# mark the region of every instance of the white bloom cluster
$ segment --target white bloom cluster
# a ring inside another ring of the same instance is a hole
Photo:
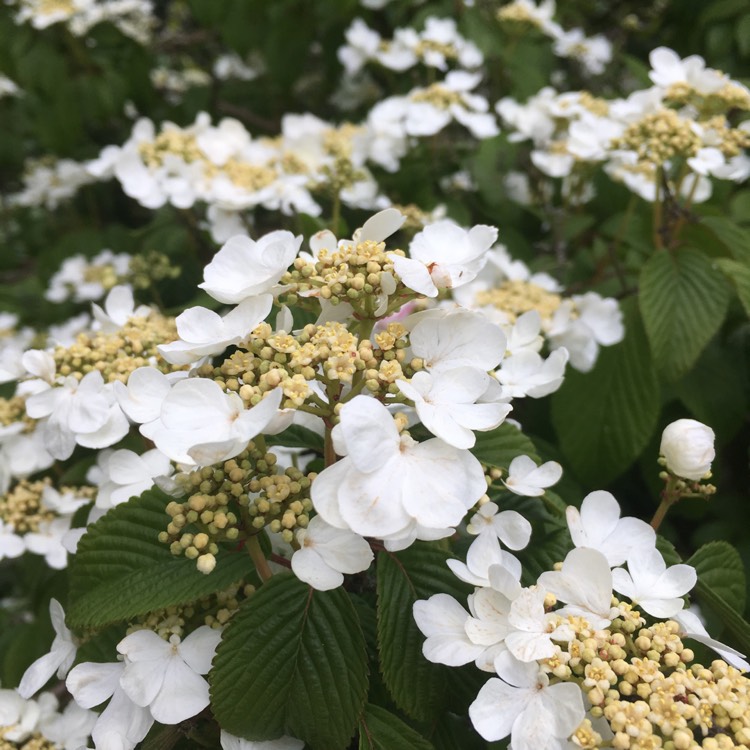
[[[100,299],[126,276],[132,257],[125,253],[116,253],[106,249],[88,259],[83,255],[74,255],[66,258],[59,269],[50,279],[44,298],[52,302],[59,303],[71,298],[76,302],[96,301]]]
[[[42,207],[53,211],[62,202],[75,196],[80,188],[95,181],[91,174],[87,171],[86,164],[69,159],[27,160],[23,177],[24,189],[8,197],[8,204],[26,207]]]
[[[15,19],[16,23],[30,23],[35,29],[43,29],[58,23],[65,23],[71,32],[77,36],[83,36],[92,28],[100,23],[111,23],[123,34],[144,45],[149,42],[154,24],[153,7],[150,0],[11,0],[11,4],[15,4],[19,7]]]
[[[357,75],[366,64],[373,62],[395,71],[405,71],[420,63],[444,71],[453,64],[469,69],[479,67],[483,62],[483,55],[477,46],[460,35],[454,19],[430,16],[425,19],[424,29],[420,32],[412,28],[396,28],[392,40],[385,40],[361,19],[355,19],[345,34],[346,44],[338,49],[338,56],[348,75]]]
[[[466,563],[450,559],[448,564],[457,576],[476,587],[468,599],[469,612],[447,593],[414,603],[414,618],[426,638],[422,652],[431,661],[456,667],[473,661],[479,669],[495,674],[480,691],[468,712],[476,729],[489,742],[510,736],[514,749],[563,748],[575,732],[582,732],[572,743],[579,747],[582,736],[594,726],[600,740],[613,738],[621,726],[617,686],[627,702],[628,688],[617,685],[619,674],[634,683],[642,678],[650,682],[662,658],[669,669],[688,656],[677,636],[678,632],[707,644],[740,669],[749,668],[741,654],[707,637],[697,618],[684,610],[684,597],[696,583],[696,572],[689,564],[668,566],[655,546],[656,534],[648,524],[635,518],[620,518],[620,507],[611,493],[599,491],[589,494],[579,508],[567,507],[567,521],[574,548],[558,568],[542,573],[534,585],[522,587],[519,560],[501,549],[498,538],[514,550],[527,545],[531,530],[508,512],[497,514],[497,506],[489,502],[470,522],[468,532],[479,535],[467,552]],[[625,635],[646,626],[641,611],[658,620],[675,619],[660,631],[658,622],[633,642],[637,654],[653,648],[648,657],[633,659],[628,668]],[[673,645],[653,647],[648,634],[663,632]],[[613,644],[612,650],[592,648],[595,643]],[[661,719],[657,709],[649,717],[658,727]],[[650,673],[641,663],[650,658]],[[642,700],[648,692],[637,692]],[[624,599],[613,598],[613,591]]]
[[[3,75],[0,75],[0,99],[1,99],[7,96],[20,96],[22,92],[19,88],[16,83],[9,78]]]
[[[532,0],[513,0],[497,10],[497,18],[501,23],[512,24],[521,23],[531,25],[553,41],[553,51],[559,57],[575,59],[588,74],[595,75],[602,74],[612,58],[612,46],[608,39],[602,35],[587,37],[581,28],[573,28],[566,30],[554,20],[556,9],[555,0],[544,0],[538,5]]]
[[[594,193],[589,178],[591,166],[601,164],[608,175],[649,202],[664,197],[659,175],[663,175],[671,192],[695,202],[707,201],[712,191],[710,177],[741,181],[750,176],[750,160],[744,151],[750,141],[746,122],[734,128],[726,116],[731,110],[750,110],[750,93],[746,87],[716,70],[706,68],[703,59],[695,56],[682,60],[671,50],[661,47],[650,54],[652,87],[634,92],[624,99],[607,100],[593,97],[586,91],[559,93],[549,86],[542,89],[524,105],[508,97],[497,104],[497,112],[512,131],[508,137],[514,141],[532,140],[531,160],[539,171],[552,178],[563,178],[563,191],[574,204],[592,199]]]

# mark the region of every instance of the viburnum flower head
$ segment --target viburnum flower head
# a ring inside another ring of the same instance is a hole
[[[498,231],[495,227],[478,225],[467,231],[451,220],[446,219],[429,225],[415,236],[410,245],[410,258],[394,255],[390,256],[396,272],[407,287],[428,297],[436,297],[440,289],[458,287],[473,280],[482,269],[487,259],[487,252],[497,240]]]
[[[711,428],[695,420],[689,419],[680,419],[667,426],[663,432],[660,447],[660,453],[665,457],[667,469],[677,476],[686,479],[697,481],[709,473],[715,454],[714,444],[715,434]]]
[[[255,241],[244,235],[238,235],[228,240],[204,269],[204,282],[198,285],[218,301],[230,304],[237,304],[250,297],[265,293],[273,288],[296,257],[302,241],[302,235],[296,237],[286,230],[278,230],[270,233]]]
[[[529,456],[521,455],[515,457],[509,465],[508,476],[503,482],[508,490],[518,495],[534,497],[543,495],[546,488],[556,484],[562,476],[562,466],[557,462],[551,460],[538,466]]]
[[[340,529],[349,529],[362,536],[397,539],[414,535],[418,538],[437,538],[435,532],[443,534],[460,522],[468,509],[485,493],[486,485],[481,465],[471,453],[454,448],[438,438],[418,443],[407,434],[400,435],[395,422],[385,406],[369,396],[357,396],[342,407],[339,424],[333,429],[334,445],[338,454],[345,457],[322,472],[312,484],[312,498],[315,508],[327,523]]]

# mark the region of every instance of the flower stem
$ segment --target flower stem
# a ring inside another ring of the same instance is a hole
[[[254,564],[260,578],[264,582],[270,579],[273,574],[262,550],[258,538],[258,534],[249,537],[246,543],[246,547]]]

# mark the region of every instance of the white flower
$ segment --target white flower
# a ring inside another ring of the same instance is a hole
[[[17,691],[9,690],[0,690],[0,728],[3,740],[10,743],[16,743],[20,746],[34,733],[39,731],[40,725],[56,715],[58,701],[52,693],[48,692],[40,694],[36,700],[25,700]]]
[[[52,519],[40,522],[37,532],[28,532],[24,537],[24,542],[28,551],[45,557],[45,561],[49,567],[59,570],[67,567],[67,551],[63,543],[65,535],[70,531],[71,517],[56,517]]]
[[[120,684],[124,692],[136,705],[149,708],[154,720],[164,724],[176,724],[197,714],[209,705],[208,682],[201,676],[208,673],[216,649],[221,637],[221,631],[203,625],[182,640],[173,634],[167,642],[151,630],[139,630],[125,637],[117,646],[117,650],[126,657],[125,667],[120,678]]]
[[[14,533],[14,527],[0,519],[0,560],[7,558],[16,558],[23,554],[25,550],[25,546],[23,538]]]
[[[487,261],[486,253],[497,240],[497,228],[480,224],[467,231],[454,222],[446,219],[429,225],[415,236],[410,245],[410,258],[390,254],[396,272],[407,287],[429,297],[437,297],[439,289],[459,287],[473,280]]]
[[[294,260],[302,242],[302,236],[295,237],[288,231],[278,230],[265,235],[256,242],[248,237],[240,235],[231,238],[218,252],[204,270],[204,282],[198,285],[220,302],[231,304],[237,304],[250,297],[262,294],[271,290]]]
[[[269,293],[246,299],[226,315],[222,317],[208,308],[196,307],[187,309],[175,319],[179,340],[158,346],[158,351],[167,362],[178,365],[192,364],[203,357],[223,352],[227,347],[238,343],[263,321],[270,312],[274,299]]]
[[[407,536],[418,526],[442,532],[457,525],[465,513],[485,492],[486,486],[481,465],[468,451],[461,451],[436,438],[417,444],[409,435],[399,435],[395,422],[384,405],[369,396],[358,396],[342,407],[340,423],[334,429],[334,446],[343,459],[325,469],[312,484],[312,500],[318,513],[331,525],[341,529],[350,529],[359,535],[398,539]]]
[[[695,420],[689,419],[680,419],[667,426],[663,431],[660,448],[660,452],[666,460],[667,469],[677,476],[696,481],[702,479],[710,470],[715,454],[714,444],[715,436],[711,428]]]
[[[611,567],[622,565],[631,553],[641,554],[655,547],[656,533],[650,525],[639,519],[631,517],[620,518],[620,507],[616,500],[608,491],[595,491],[585,497],[579,510],[573,506],[568,506],[566,510],[567,521],[573,543],[577,547],[584,547],[597,550],[606,557]]]
[[[148,423],[158,419],[163,401],[171,389],[170,379],[155,367],[142,367],[133,371],[128,378],[127,385],[117,381],[113,382],[114,393],[123,412],[133,421],[139,424]]]
[[[361,536],[346,529],[339,529],[329,525],[319,516],[315,516],[310,522],[307,528],[298,530],[297,541],[301,546],[293,555],[291,561],[292,570],[298,578],[318,590],[330,590],[344,584],[344,573],[351,574],[360,572],[368,568],[373,558],[373,553],[369,545]]]
[[[413,402],[420,420],[429,431],[454,447],[466,449],[473,447],[476,441],[473,430],[488,431],[499,426],[512,408],[509,404],[491,403],[475,403],[487,391],[491,377],[484,371],[470,367],[460,367],[450,370],[440,371],[434,375],[423,371],[415,373],[410,382],[399,380],[395,382],[403,394]]]
[[[457,310],[446,314],[441,311],[422,313],[417,313],[413,318],[417,322],[413,325],[410,335],[411,347],[414,355],[423,359],[425,368],[433,374],[458,367],[467,366],[487,371],[492,370],[501,362],[506,349],[506,338],[500,327],[488,321],[483,315],[465,310]]]
[[[596,550],[587,548],[575,548],[568,553],[560,571],[546,571],[538,578],[538,584],[567,605],[557,613],[567,613],[584,617],[594,629],[607,628],[618,611],[611,608],[613,576],[605,556]]]
[[[127,285],[119,285],[112,288],[106,297],[103,310],[97,303],[92,303],[92,312],[102,331],[109,333],[115,332],[121,328],[132,318],[139,318],[148,317],[152,309],[144,304],[136,308],[132,288]]]
[[[520,563],[517,558],[502,549],[495,535],[485,534],[480,534],[468,548],[465,563],[457,559],[447,559],[447,564],[456,576],[462,580],[475,586],[486,587],[491,585],[491,571],[494,566],[501,566],[511,573],[516,580],[520,580],[522,571]]]
[[[115,401],[112,389],[107,387],[100,372],[95,370],[88,373],[79,381],[73,376],[66,377],[59,386],[48,388],[28,398],[26,404],[27,414],[35,419],[48,418],[43,427],[47,450],[57,459],[64,460],[70,457],[77,443],[85,447],[102,448],[112,445],[124,437],[129,428],[127,420]]]
[[[55,747],[59,747],[65,750],[78,750],[85,745],[98,718],[97,714],[79,706],[74,702],[70,702],[65,708],[61,714],[56,714],[47,718],[40,723],[39,729],[43,737],[53,743]]]
[[[619,567],[612,571],[614,589],[629,598],[637,606],[655,617],[666,618],[676,615],[684,606],[683,597],[692,589],[698,579],[694,567],[684,564],[677,564],[668,568],[661,554],[655,548],[647,552],[641,551],[636,554],[631,553],[627,558],[628,572]]]
[[[469,709],[469,714],[474,727],[485,740],[495,741],[511,735],[512,750],[563,750],[562,741],[568,738],[584,719],[585,713],[581,689],[573,683],[561,683],[550,686],[548,677],[540,671],[537,663],[520,663],[507,652],[498,656],[497,661],[502,679],[492,678],[483,687]]]
[[[562,475],[562,466],[554,461],[549,461],[537,466],[529,456],[519,455],[512,460],[509,467],[508,476],[503,482],[508,490],[518,495],[531,497],[544,495],[544,489],[558,482]]]
[[[564,348],[558,348],[553,351],[545,361],[537,352],[524,348],[503,360],[501,369],[497,370],[495,374],[502,387],[503,398],[519,398],[527,396],[534,398],[540,398],[556,391],[562,383],[566,364],[568,359],[568,351]]]
[[[105,663],[86,662],[78,665],[71,670],[66,681],[66,686],[78,705],[84,708],[92,708],[110,699],[106,708],[99,714],[91,734],[97,748],[105,748],[113,750],[133,750],[144,738],[155,721],[148,708],[139,706],[128,697],[120,685],[120,680],[125,669],[125,662]]]
[[[242,399],[235,393],[226,394],[215,381],[201,378],[191,378],[179,381],[163,400],[159,419],[141,426],[140,431],[146,437],[152,440],[160,451],[174,461],[191,466],[198,465],[206,466],[226,460],[240,453],[251,439],[266,429],[277,414],[283,392],[279,387],[267,394],[259,404],[247,410]]]
[[[129,450],[124,449],[111,452],[105,451],[99,454],[98,463],[102,474],[96,499],[96,507],[104,509],[108,509],[139,495],[153,486],[155,477],[171,476],[173,470],[169,459],[158,450],[154,449],[139,455]],[[92,482],[90,471],[86,478]]]
[[[492,502],[487,502],[479,508],[478,512],[472,517],[467,525],[468,533],[476,535],[486,533],[497,537],[508,549],[519,550],[525,548],[531,538],[532,528],[528,520],[516,511],[511,510],[500,512],[498,506]]]
[[[469,615],[455,599],[447,594],[441,593],[431,596],[428,600],[417,600],[413,606],[413,615],[417,625],[426,638],[422,647],[423,656],[430,661],[451,666],[460,666],[475,660],[486,648],[482,645],[473,643],[467,636],[465,628]]]
[[[20,695],[25,698],[29,698],[42,688],[56,672],[58,678],[63,679],[75,660],[77,648],[77,643],[71,631],[66,627],[64,610],[57,600],[50,599],[50,615],[52,624],[56,634],[49,653],[41,657],[31,664],[25,672],[17,689]]]

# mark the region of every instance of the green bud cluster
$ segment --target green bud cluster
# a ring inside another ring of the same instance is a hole
[[[181,268],[172,264],[170,259],[166,254],[153,250],[143,255],[134,255],[129,262],[129,280],[136,289],[147,289],[155,282],[179,277]]]

